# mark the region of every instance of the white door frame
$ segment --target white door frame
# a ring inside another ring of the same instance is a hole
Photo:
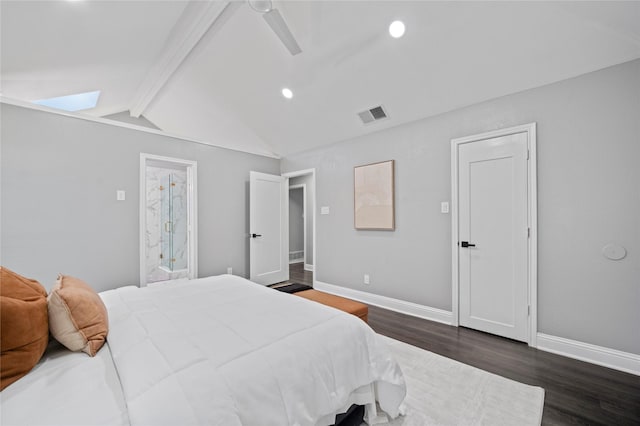
[[[528,146],[528,226],[530,231],[528,243],[528,301],[530,309],[529,315],[528,336],[527,342],[529,346],[537,347],[537,183],[536,134],[536,122],[532,123],[469,136],[451,140],[451,155],[452,207],[451,211],[452,219],[452,325],[459,326],[459,268],[458,225],[459,221],[458,214],[458,154],[460,145],[520,133],[526,133]]]
[[[140,287],[145,287],[147,284],[146,263],[146,200],[146,170],[147,166],[174,166],[185,167],[187,172],[188,200],[187,206],[188,214],[188,264],[189,266],[188,279],[194,279],[198,277],[197,252],[198,245],[197,240],[197,162],[194,161],[143,153],[140,153],[140,190],[139,197],[140,201],[139,216],[139,242],[140,264]]]
[[[306,184],[298,184],[289,186],[289,192],[293,189],[302,189],[303,199],[303,270],[307,259],[307,217],[306,194]],[[291,216],[289,216],[289,221],[291,221]]]
[[[312,175],[312,183],[311,187],[313,194],[311,202],[312,205],[311,212],[313,223],[312,236],[313,240],[312,244],[313,248],[313,285],[315,287],[318,268],[317,263],[317,251],[316,246],[317,242],[316,233],[317,222],[316,217],[316,203],[317,195],[316,190],[317,186],[316,181],[316,169],[314,168],[284,173],[280,174],[290,179],[295,177],[307,175]],[[307,256],[306,249],[306,220],[307,216],[306,205],[305,201],[305,267],[306,265],[306,260]]]

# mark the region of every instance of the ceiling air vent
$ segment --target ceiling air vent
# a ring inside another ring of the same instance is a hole
[[[358,113],[358,115],[364,124],[383,119],[388,117],[382,106],[378,106]]]

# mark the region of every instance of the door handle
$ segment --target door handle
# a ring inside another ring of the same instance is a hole
[[[460,245],[465,248],[468,247],[474,247],[477,245],[473,244],[472,244],[466,241],[461,241]]]
[[[263,237],[261,236],[263,235],[259,234],[253,233],[252,235],[251,233],[251,238]]]

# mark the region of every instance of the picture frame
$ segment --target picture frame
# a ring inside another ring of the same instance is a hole
[[[388,160],[354,167],[354,226],[356,230],[395,230],[395,193],[394,189],[395,183],[395,160]]]

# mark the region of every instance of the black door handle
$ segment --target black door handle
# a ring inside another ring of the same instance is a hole
[[[472,244],[466,241],[461,241],[461,247],[465,247],[463,248],[470,247],[474,247],[477,245],[473,244]]]
[[[254,233],[250,235],[252,236],[250,237],[255,238],[260,237],[263,235]]]

